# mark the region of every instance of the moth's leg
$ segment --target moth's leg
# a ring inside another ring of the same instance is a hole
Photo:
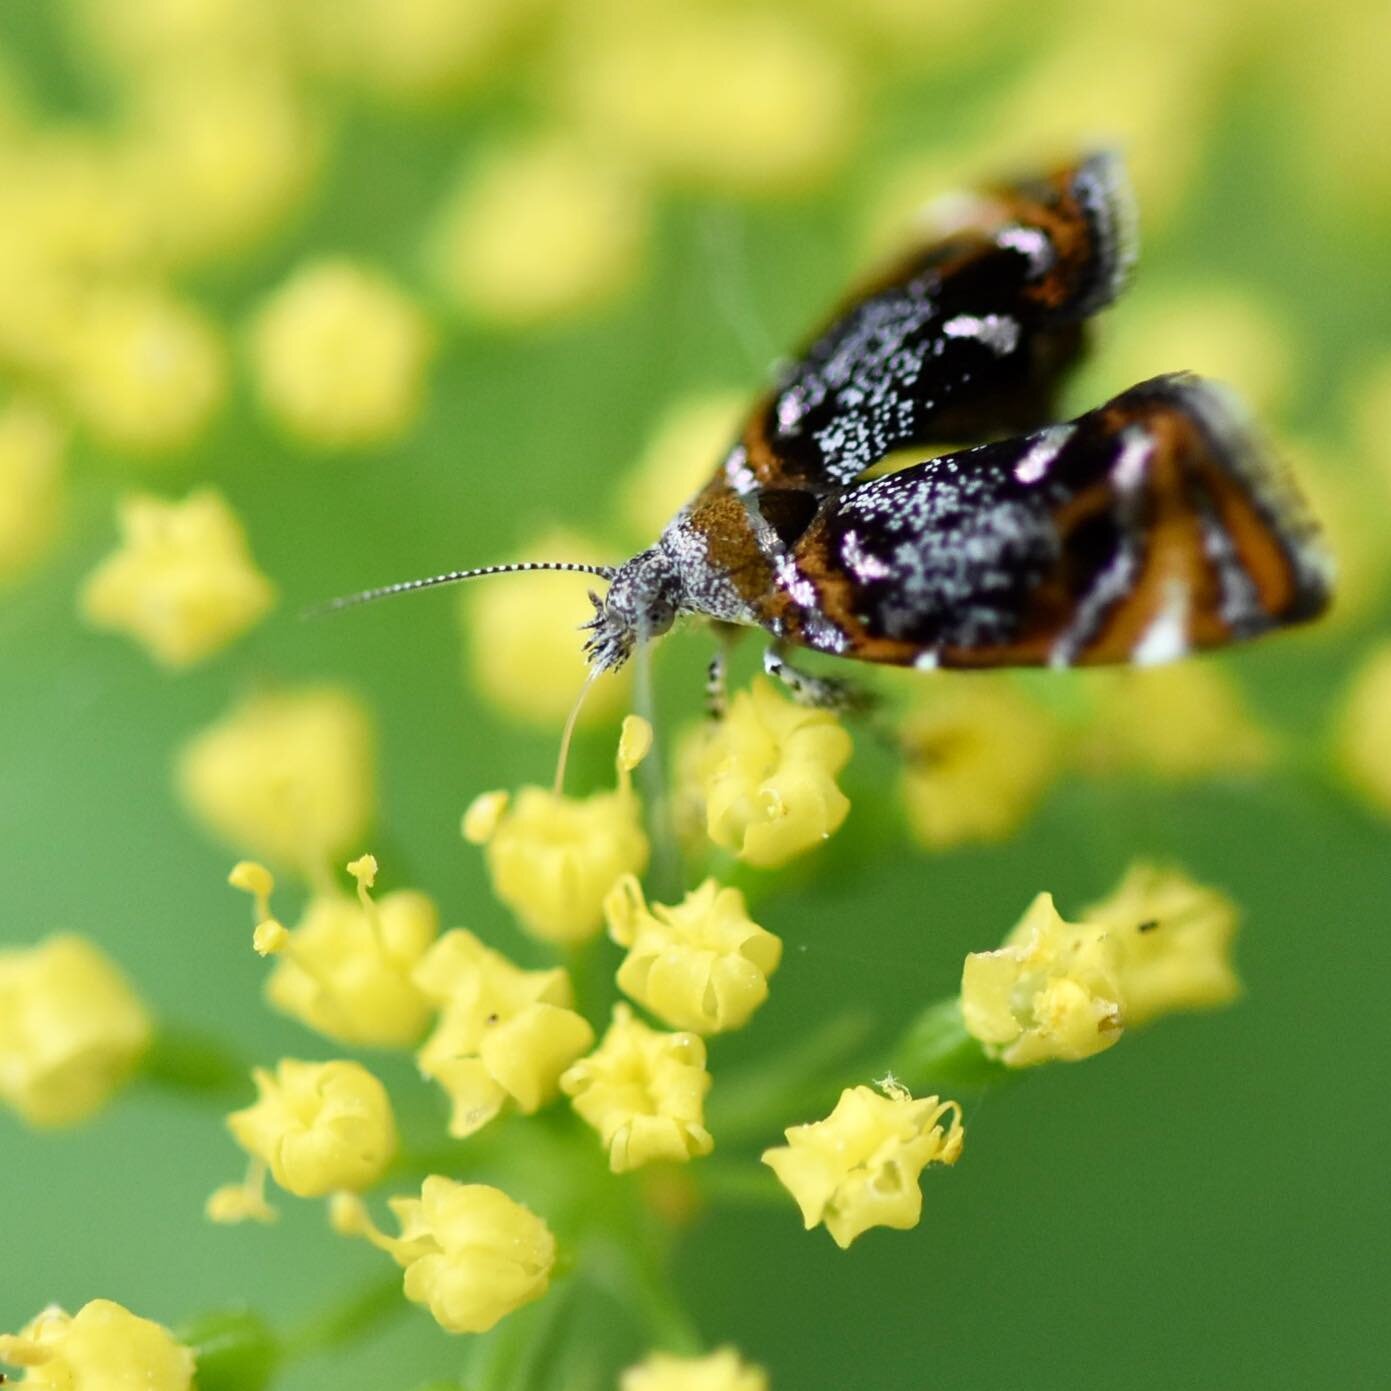
[[[846,713],[868,711],[876,703],[872,693],[853,683],[836,678],[810,674],[788,663],[781,644],[775,642],[766,650],[763,663],[765,672],[779,680],[798,704]]]
[[[710,624],[716,640],[716,647],[708,666],[705,692],[707,717],[714,722],[724,719],[727,708],[727,677],[729,652],[740,634],[738,626],[715,620]]]

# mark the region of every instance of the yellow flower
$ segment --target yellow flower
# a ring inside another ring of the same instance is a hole
[[[329,1038],[345,1043],[380,1046],[409,1046],[419,1038],[430,1018],[430,1006],[412,974],[439,933],[439,910],[423,892],[397,889],[376,902],[369,893],[378,870],[375,859],[367,854],[346,867],[358,883],[356,900],[331,889],[312,897],[299,924],[289,932],[269,916],[269,876],[260,865],[242,863],[235,868],[228,882],[255,895],[258,922],[255,943],[258,952],[277,956],[277,964],[266,984],[266,997],[273,1006]]]
[[[1218,774],[1255,772],[1268,765],[1272,754],[1271,738],[1245,706],[1241,691],[1222,666],[1211,659],[1196,659],[1153,668],[1084,673],[1078,678],[1096,701],[1093,716],[1077,747],[1081,763],[1091,771],[1105,773],[1136,771],[1160,778],[1179,780]]]
[[[641,267],[651,220],[644,190],[626,169],[569,138],[550,136],[523,146],[500,149],[456,186],[438,212],[428,238],[427,257],[442,288],[463,312],[506,326],[524,327],[588,310],[627,289]]]
[[[65,505],[65,475],[66,433],[48,413],[29,402],[11,401],[0,412],[0,584],[19,575],[43,557],[57,534]]]
[[[1361,662],[1344,699],[1335,728],[1335,753],[1341,772],[1351,786],[1373,807],[1383,814],[1391,817],[1391,642],[1383,642],[1370,649]]]
[[[84,1120],[101,1108],[130,1075],[149,1046],[153,1032],[151,1019],[121,972],[95,944],[77,935],[59,934],[33,947],[0,949],[0,1097],[34,1127],[63,1126]]]
[[[130,633],[157,660],[169,667],[186,667],[212,655],[255,624],[273,604],[274,588],[253,562],[241,523],[218,491],[203,487],[178,503],[139,493],[122,500],[118,515],[123,544],[90,574],[79,598],[83,616],[95,627]]]
[[[160,288],[108,285],[92,291],[82,303],[62,378],[72,409],[100,441],[116,448],[150,452],[180,450],[196,441],[222,403],[227,389],[226,351],[216,328],[203,312]]]
[[[1055,720],[1041,707],[1007,681],[974,673],[937,678],[905,721],[900,734],[904,755],[902,794],[912,834],[925,846],[940,850],[967,843],[1005,840],[1034,810],[1057,769],[1059,737]]]
[[[472,842],[486,845],[486,858],[494,894],[515,913],[525,929],[539,939],[566,944],[590,939],[603,925],[603,900],[614,883],[625,873],[640,874],[648,863],[648,842],[640,821],[640,809],[631,785],[631,772],[645,753],[651,729],[637,717],[628,716],[620,742],[617,790],[575,799],[535,786],[523,787],[510,809],[495,791],[484,795],[464,817],[464,833]],[[489,811],[487,817],[476,813],[480,803]]]
[[[321,876],[332,861],[365,832],[373,811],[374,743],[369,717],[357,698],[341,688],[322,686],[254,696],[193,738],[179,754],[177,786],[187,808],[225,842],[313,876]]]
[[[851,738],[829,711],[804,707],[778,695],[770,682],[759,677],[750,689],[736,694],[724,719],[710,729],[698,764],[710,839],[754,866],[776,868],[827,838],[843,823],[850,804],[834,781],[852,753]]]
[[[22,1385],[32,1391],[186,1391],[192,1391],[195,1356],[160,1325],[137,1316],[112,1301],[99,1299],[88,1302],[73,1317],[54,1305],[43,1311],[17,1335],[0,1335],[0,1361],[27,1369]]]
[[[573,1010],[570,980],[562,968],[533,971],[522,970],[460,928],[441,936],[412,972],[415,984],[443,1011],[439,1023],[417,1056],[422,1073],[441,1083],[453,1103],[449,1134],[460,1137],[470,1135],[495,1117],[509,1098],[523,1114],[532,1114],[556,1095],[560,1073],[593,1045],[595,1035],[587,1022]]]
[[[736,888],[722,888],[710,878],[677,905],[648,907],[636,876],[628,875],[619,880],[604,901],[610,937],[629,952],[616,974],[620,989],[671,1027],[709,1034],[740,1028],[768,995],[767,978],[777,969],[782,951],[781,941],[748,918],[743,895]]]
[[[252,1071],[259,1097],[252,1106],[227,1116],[227,1125],[240,1146],[267,1166],[275,1180],[286,1191],[303,1198],[319,1197],[340,1189],[360,1191],[378,1182],[395,1153],[397,1141],[394,1117],[386,1089],[368,1070],[352,1060],[311,1063],[282,1058],[273,1074],[262,1067]]]
[[[434,346],[432,331],[420,309],[381,273],[347,259],[323,259],[303,265],[262,305],[251,326],[250,344],[257,389],[264,408],[289,431],[314,447],[343,448],[376,445],[404,435],[419,414],[429,360]]]
[[[703,1040],[691,1033],[659,1033],[636,1019],[628,1005],[615,1004],[611,1024],[597,1050],[568,1069],[560,1079],[561,1089],[572,1098],[577,1113],[600,1133],[613,1173],[624,1173],[656,1160],[683,1161],[710,1153],[714,1143],[703,1122],[703,1101],[711,1083]]]
[[[407,1298],[428,1308],[438,1323],[449,1333],[486,1332],[507,1314],[545,1294],[555,1258],[555,1240],[543,1220],[496,1188],[478,1184],[461,1184],[436,1175],[425,1178],[419,1199],[397,1197],[389,1201],[401,1229],[399,1238],[388,1237],[373,1225],[360,1199],[347,1193],[336,1196],[330,1209],[335,1229],[344,1235],[362,1236],[390,1254],[405,1269],[404,1290]]]
[[[1198,884],[1177,871],[1137,861],[1109,896],[1087,908],[1082,915],[1084,922],[1107,928],[1118,957],[1118,976],[1126,1025],[1139,1026],[1169,1012],[1217,1007],[1234,999],[1240,987],[1230,956],[1238,919],[1237,906],[1222,893]]]
[[[195,62],[201,69],[209,59],[221,60],[233,56],[241,59],[269,61],[283,56],[283,27],[277,14],[278,0],[144,0],[137,6],[122,0],[78,0],[73,17],[85,42],[126,75],[143,80]]]
[[[620,1377],[619,1391],[768,1391],[768,1378],[762,1369],[744,1362],[733,1348],[725,1347],[704,1356],[682,1357],[662,1352],[653,1352],[642,1363],[626,1369]]]
[[[537,572],[490,579],[463,588],[458,610],[467,648],[467,679],[498,713],[521,724],[551,731],[564,721],[588,673],[578,627],[593,612],[585,593],[590,582],[582,574]],[[627,667],[616,673],[606,674],[591,687],[580,715],[581,726],[611,723],[630,704],[631,672]],[[595,564],[612,558],[599,553],[592,543],[571,532],[556,529],[539,536],[519,552],[519,559],[556,559]]]
[[[1102,1051],[1118,1041],[1125,1021],[1119,952],[1107,928],[1091,923],[1069,924],[1059,916],[1050,894],[1040,893],[998,950],[968,954],[963,969],[961,995],[962,1012],[966,1028],[995,1057],[1015,1068],[1052,1060],[1076,1061]]]
[[[798,1203],[807,1230],[821,1222],[842,1250],[872,1226],[910,1229],[920,1221],[922,1200],[918,1177],[929,1163],[955,1164],[965,1139],[959,1104],[932,1096],[914,1100],[907,1091],[886,1079],[881,1092],[864,1085],[845,1089],[830,1116],[819,1122],[786,1129],[787,1145],[766,1150],[762,1158]]]

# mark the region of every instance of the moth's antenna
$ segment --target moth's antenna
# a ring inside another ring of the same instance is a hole
[[[590,670],[567,717],[562,734],[553,789],[555,795],[560,796],[563,792],[564,778],[572,739],[580,713],[589,692],[603,668],[594,665]]]
[[[485,576],[536,571],[553,571],[590,574],[611,581],[617,572],[617,567],[573,562],[533,562],[529,561],[493,565],[449,572],[429,577],[409,580],[370,589],[332,599],[306,610],[304,617],[313,617],[349,608],[388,597],[461,582]]]

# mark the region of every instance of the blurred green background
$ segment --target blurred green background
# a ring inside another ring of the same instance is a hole
[[[380,827],[370,841],[390,883],[425,887],[458,922],[527,960],[543,959],[490,896],[478,853],[458,840],[458,814],[479,790],[549,779],[556,729],[516,727],[469,688],[454,601],[443,594],[306,624],[301,605],[371,583],[504,558],[560,520],[619,558],[643,542],[623,521],[624,483],[670,403],[698,391],[756,387],[886,239],[902,202],[1112,133],[1130,146],[1142,203],[1142,269],[1068,401],[1079,410],[1151,369],[1198,367],[1243,384],[1361,529],[1355,610],[1329,626],[1218,659],[1287,750],[1273,771],[1244,777],[1063,776],[1028,826],[1004,846],[915,851],[882,787],[896,770],[866,739],[844,782],[855,810],[839,839],[760,901],[760,919],[788,949],[756,1027],[713,1047],[713,1075],[779,1049],[840,1009],[869,1011],[885,1039],[928,999],[954,989],[963,953],[995,944],[1038,889],[1074,909],[1108,889],[1134,854],[1170,856],[1241,902],[1243,1001],[1224,1013],[1169,1020],[1084,1065],[1046,1068],[970,1109],[964,1162],[925,1178],[925,1219],[913,1233],[874,1233],[847,1253],[800,1227],[792,1206],[707,1210],[682,1238],[676,1277],[704,1336],[768,1367],[773,1387],[1384,1386],[1391,1380],[1386,1324],[1384,1029],[1391,833],[1328,772],[1327,741],[1342,690],[1389,615],[1375,562],[1385,556],[1391,444],[1358,424],[1374,413],[1360,387],[1391,354],[1391,100],[1376,62],[1390,38],[1383,5],[1093,5],[769,3],[775,34],[814,49],[811,86],[834,79],[837,120],[808,159],[673,161],[626,147],[572,86],[594,75],[594,49],[632,32],[622,4],[590,6],[573,49],[558,39],[582,5],[535,0],[513,34],[509,16],[445,77],[383,79],[362,56],[319,63],[229,46],[224,63],[281,63],[322,144],[294,199],[242,246],[170,265],[166,278],[236,338],[249,310],[307,256],[341,252],[380,267],[423,304],[439,336],[423,410],[399,440],[336,454],[298,443],[257,410],[239,346],[228,405],[189,446],[161,456],[115,447],[78,419],[68,465],[66,523],[49,553],[0,593],[0,810],[7,944],[64,928],[92,935],[126,968],[161,1020],[214,1034],[250,1062],[330,1053],[260,1000],[265,967],[248,949],[245,905],[223,883],[233,855],[189,823],[170,790],[174,751],[241,693],[262,684],[339,679],[363,694],[379,726]],[[330,1236],[317,1206],[286,1201],[277,1227],[218,1229],[202,1220],[203,1198],[239,1168],[216,1103],[140,1084],[84,1129],[41,1136],[0,1115],[0,1328],[15,1328],[51,1299],[72,1307],[100,1294],[167,1323],[244,1301],[288,1329],[388,1272],[379,1254]],[[443,196],[510,141],[585,122],[591,144],[633,162],[648,228],[630,247],[622,283],[525,324],[441,289],[421,245]],[[128,641],[85,629],[74,610],[80,580],[114,544],[113,501],[132,486],[177,495],[211,480],[234,505],[283,601],[267,623],[199,669],[171,677]],[[0,56],[29,126],[115,129],[142,77],[101,28],[120,5],[10,0],[0,10]],[[458,1375],[465,1346],[408,1307],[370,1336],[295,1364],[277,1384],[293,1391],[346,1382],[408,1387]],[[694,631],[664,641],[656,661],[661,736],[696,712],[707,645]],[[643,1351],[647,1337],[618,1306],[589,1295],[570,1333],[591,1348],[596,1386]],[[406,1060],[379,1063],[410,1124],[424,1131],[439,1112]],[[574,786],[606,781],[613,727],[582,734]],[[366,35],[431,6],[349,4]],[[704,3],[648,9],[653,14],[756,13]],[[179,6],[123,0],[157,27]],[[1203,357],[1137,364],[1156,343]],[[1237,300],[1243,332],[1203,306]],[[726,75],[712,70],[702,100],[718,107]]]

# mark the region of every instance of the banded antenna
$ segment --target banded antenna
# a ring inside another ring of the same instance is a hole
[[[537,571],[555,571],[593,575],[611,582],[617,572],[617,567],[573,562],[533,562],[529,561],[493,565],[449,572],[429,577],[410,580],[373,588],[329,600],[308,610],[306,615],[311,617],[342,610],[389,597],[462,582],[486,576]]]

